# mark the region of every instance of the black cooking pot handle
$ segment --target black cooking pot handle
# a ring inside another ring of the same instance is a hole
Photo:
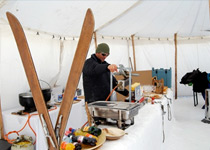
[[[38,80],[41,81],[47,84],[51,90],[51,87],[49,83],[41,79]]]

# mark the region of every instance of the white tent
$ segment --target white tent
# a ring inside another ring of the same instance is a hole
[[[29,45],[35,65],[39,79],[46,81],[52,86],[60,86],[65,87],[71,64],[77,44],[83,21],[87,8],[91,8],[93,12],[95,20],[95,28],[97,43],[105,42],[108,43],[111,49],[111,54],[107,59],[108,63],[122,64],[127,67],[130,66],[129,61],[129,56],[136,65],[136,70],[150,70],[153,68],[172,68],[172,79],[173,91],[175,84],[175,50],[174,35],[177,34],[177,76],[178,96],[185,95],[192,95],[192,90],[190,87],[178,84],[184,74],[198,68],[202,71],[210,72],[210,68],[207,63],[210,56],[210,46],[209,4],[209,0],[165,0],[161,1],[157,0],[127,1],[78,1],[74,0],[68,1],[48,0],[44,1],[8,0],[0,0],[0,59],[1,79],[0,87],[3,110],[19,106],[18,98],[18,94],[29,90],[28,84],[22,64],[13,35],[6,19],[6,12],[8,11],[14,14],[19,20],[23,26]],[[94,39],[92,43],[87,57],[94,53],[95,47]],[[132,37],[134,38],[135,52],[136,62],[134,62],[133,56]],[[82,89],[82,81],[78,86]]]

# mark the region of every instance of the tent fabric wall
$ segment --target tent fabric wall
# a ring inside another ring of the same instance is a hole
[[[178,52],[177,53],[178,61],[177,59],[178,65],[177,63],[178,71],[178,75],[177,79],[179,83],[180,82],[182,77],[188,72],[190,72],[194,70],[195,69],[199,68],[200,71],[210,73],[209,61],[210,55],[210,40],[209,36],[204,38],[186,39],[182,40],[178,40],[178,48],[177,46]],[[192,87],[190,87],[186,85],[182,85],[178,83],[178,95],[192,95]]]
[[[8,103],[2,103],[2,108],[10,108],[19,105],[18,98],[18,94],[26,92],[30,90],[23,66],[20,57],[11,29],[7,27],[1,28],[0,39],[1,39],[0,43],[1,55],[1,82],[1,97],[2,101],[6,101]],[[59,64],[58,57],[60,53],[59,50],[59,41],[55,41],[55,40],[31,34],[26,32],[26,35],[31,53],[38,76],[38,78],[45,81],[49,83],[51,78],[58,72],[58,68]],[[44,89],[49,86],[40,82]]]
[[[60,63],[60,67],[59,71],[55,77],[54,77],[53,81],[53,85],[58,86],[62,86],[64,88],[68,78],[69,73],[73,59],[77,44],[78,41],[77,40],[74,40],[70,41],[59,41],[60,43],[63,42],[63,50],[60,49],[60,57],[59,55]]]
[[[208,29],[210,29],[209,20],[209,8],[208,0],[184,1],[164,1],[149,1],[151,0],[140,1],[53,1],[49,3],[48,1],[10,1],[0,0],[0,92],[2,101],[2,108],[4,110],[19,106],[18,98],[18,94],[29,91],[29,87],[13,35],[7,21],[5,13],[7,11],[14,13],[23,25],[39,79],[46,81],[53,87],[61,86],[65,88],[66,83],[72,63],[85,13],[88,7],[92,9],[95,19],[96,24],[95,28],[97,37],[97,43],[106,43],[110,46],[111,52],[107,60],[111,64],[122,64],[126,67],[130,67],[129,56],[132,60],[132,65],[134,65],[133,50],[131,39],[131,35],[134,35],[136,66],[136,71],[149,70],[153,68],[172,68],[172,88],[174,92],[175,81],[175,57],[174,32],[178,35],[177,42],[178,74],[177,79],[178,91],[178,96],[187,95],[192,95],[192,88],[178,83],[184,74],[198,68],[202,71],[210,72],[210,68],[208,62],[210,55],[210,39]],[[93,38],[87,57],[88,59],[95,51],[95,44]],[[81,78],[78,87],[82,89],[82,82]],[[124,14],[122,13],[134,6],[135,6]],[[42,86],[47,86],[43,83]]]
[[[146,0],[140,1],[136,0],[110,1],[111,0],[103,1],[93,1],[89,0],[79,1],[72,0],[68,1],[59,1],[55,0],[51,1],[45,0],[38,1],[32,0],[28,1],[22,0],[15,0],[11,1],[7,0],[0,0],[0,23],[8,24],[5,13],[8,11],[16,15],[25,28],[43,33],[52,34],[64,37],[65,36],[78,37],[82,26],[82,21],[88,8],[91,8],[93,12],[95,20],[95,30],[97,30],[98,35],[107,36],[117,36],[128,37],[132,35],[135,35],[139,37],[157,37],[155,38],[166,37],[171,38],[176,33],[181,36],[187,37],[198,36],[209,36],[210,32],[205,31],[210,29],[209,14],[209,0]]]
[[[146,70],[152,70],[152,66],[153,67],[156,69],[162,68],[167,69],[173,68],[172,69],[172,87],[176,86],[175,85],[174,81],[175,67],[174,62],[175,64],[175,50],[174,41],[172,40],[162,40],[154,39],[156,40],[146,39],[137,39],[134,41],[135,45],[135,51],[136,65],[136,69],[137,71]],[[133,58],[133,53],[132,46],[130,43],[130,50],[131,58]]]
[[[37,35],[32,32],[26,31],[25,33],[31,53],[37,73],[39,79],[43,80],[50,84],[52,88],[58,86],[65,87],[70,70],[76,48],[78,41],[78,37],[73,40],[62,40],[54,39],[50,36],[42,35],[41,34]],[[3,103],[2,106],[3,109],[7,109],[19,106],[18,94],[21,93],[26,92],[30,90],[26,76],[15,41],[13,35],[9,26],[4,26],[0,31],[1,47],[0,45],[1,55],[0,59],[1,61],[1,100],[7,100],[8,103]],[[122,64],[128,68],[128,58],[127,41],[125,40],[102,39],[98,38],[98,43],[108,43],[110,47],[110,55],[106,60],[111,64]],[[95,46],[93,39],[87,56],[88,59],[95,51]],[[77,87],[82,88],[82,81],[81,79]],[[63,42],[63,49],[61,52],[61,42]],[[47,85],[40,82],[45,88]]]
[[[37,35],[30,32],[26,32],[26,36],[28,41],[31,52],[37,72],[39,78],[47,82],[52,86],[61,86],[65,88],[65,86],[69,73],[78,41],[78,39],[72,40],[62,40],[54,39],[50,36]],[[18,94],[28,91],[29,87],[15,41],[9,26],[0,29],[0,42],[1,58],[0,56],[1,64],[1,99],[8,102],[2,104],[3,109],[8,109],[14,107],[19,106],[18,98]],[[210,38],[206,37],[205,38],[185,39],[179,38],[178,41],[178,96],[185,95],[192,95],[192,91],[191,87],[179,84],[182,76],[186,73],[198,68],[202,71],[210,72],[210,69],[207,62],[208,62],[210,55]],[[134,42],[135,44],[136,64],[137,70],[151,70],[152,67],[157,68],[172,68],[172,89],[174,89],[174,76],[175,48],[173,40],[165,40],[137,39]],[[107,61],[112,64],[122,64],[126,67],[130,67],[129,60],[129,55],[133,59],[133,52],[131,40],[127,39],[115,39],[111,38],[107,39],[98,37],[96,42],[100,43],[104,42],[109,44],[111,51]],[[95,51],[95,46],[93,39],[87,56],[88,59]],[[78,87],[82,89],[82,80],[80,80]],[[61,53],[61,42],[63,42],[63,49]]]
[[[174,42],[165,40],[163,41],[156,40],[152,40],[146,39],[148,40],[135,40],[135,48],[136,64],[138,64],[136,69],[139,70],[151,70],[152,67],[157,68],[161,67],[165,68],[169,68],[173,66],[174,62]]]
[[[198,68],[203,72],[203,71],[210,72],[210,66],[209,68],[208,63],[210,56],[210,41],[209,37],[204,37],[206,38],[193,38],[189,39],[185,38],[178,38],[177,53],[177,71],[177,76],[178,96],[188,95],[192,95],[192,88],[188,86],[180,84],[181,78],[188,72],[190,72]],[[172,89],[175,89],[175,48],[174,41],[172,40],[164,40],[162,41],[157,39],[155,40],[145,39],[135,40],[135,45],[136,69],[139,70],[151,70],[152,68],[153,67],[157,69],[162,68],[169,69],[171,66],[172,70]],[[130,58],[133,58],[132,52],[132,48],[130,48],[130,53],[132,57]],[[132,47],[131,45],[130,43],[130,47]]]
[[[114,18],[120,14],[131,6],[137,2],[135,1],[93,1],[85,0],[81,1],[77,0],[51,0],[53,1],[45,0],[32,0],[28,1],[22,0],[0,0],[0,23],[7,24],[6,12],[8,11],[14,14],[20,21],[23,26],[28,29],[38,31],[43,33],[65,37],[79,37],[80,32],[82,25],[83,20],[87,9],[90,7],[94,15],[95,21],[95,30],[101,26],[110,20],[110,18]]]

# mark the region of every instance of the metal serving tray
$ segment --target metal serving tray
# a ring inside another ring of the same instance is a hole
[[[93,117],[110,118],[118,121],[118,126],[122,127],[121,126],[121,122],[123,121],[123,122],[127,120],[131,120],[133,125],[134,121],[134,115],[135,117],[138,113],[138,110],[144,105],[140,103],[137,103],[124,102],[114,101],[97,101],[95,102],[89,103],[88,106],[90,112]]]

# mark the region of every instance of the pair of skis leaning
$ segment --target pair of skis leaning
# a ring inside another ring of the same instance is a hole
[[[68,120],[76,90],[82,71],[83,66],[89,49],[93,34],[94,30],[94,18],[91,10],[88,9],[84,20],[77,47],[74,57],[69,75],[60,109],[54,131],[52,124],[43,96],[41,90],[37,75],[32,58],[25,34],[21,25],[17,18],[9,12],[6,13],[9,23],[16,41],[17,46],[19,51],[24,68],[28,81],[33,97],[44,131],[45,135],[48,140],[49,149],[52,150],[59,149],[60,141],[64,134],[66,126]]]

